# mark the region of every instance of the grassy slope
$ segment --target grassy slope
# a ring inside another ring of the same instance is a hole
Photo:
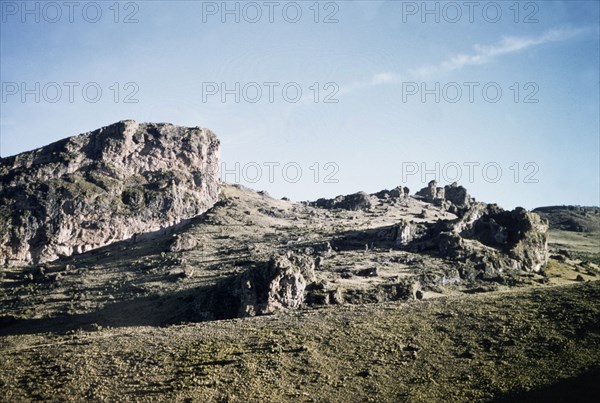
[[[437,401],[469,401],[519,397],[525,400],[534,397],[547,399],[560,397],[561,390],[547,389],[550,385],[582,376],[595,376],[600,356],[600,282],[454,297],[427,301],[334,307],[285,315],[166,327],[128,327],[72,332],[66,335],[44,334],[5,336],[2,340],[1,401],[16,401],[36,399],[67,400],[166,400],[190,398],[194,401]],[[598,393],[597,383],[587,382],[567,394],[568,401],[576,401],[577,394]]]

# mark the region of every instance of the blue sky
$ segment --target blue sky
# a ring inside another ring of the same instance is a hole
[[[222,140],[223,179],[267,191],[274,196],[303,200],[364,190],[370,192],[402,185],[416,191],[433,178],[444,184],[456,178],[479,200],[498,203],[504,207],[564,204],[600,205],[599,1],[475,2],[472,10],[462,2],[413,2],[398,1],[246,2],[154,1],[120,2],[74,2],[71,10],[64,2],[2,2],[0,25],[2,99],[0,104],[1,155],[11,155],[124,119],[209,127]]]

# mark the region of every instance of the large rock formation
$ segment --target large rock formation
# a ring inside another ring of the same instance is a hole
[[[495,278],[506,272],[516,271],[539,272],[548,260],[547,234],[548,223],[538,215],[522,208],[506,211],[494,204],[477,203],[468,194],[465,188],[454,183],[443,188],[437,187],[435,181],[431,181],[428,186],[417,193],[418,198],[443,207],[459,217],[454,220],[441,220],[435,223],[412,223],[402,220],[397,226],[396,245],[404,249],[418,251],[437,250],[441,256],[463,264],[463,277]]]
[[[62,140],[36,150],[0,160],[0,264],[46,262],[61,256],[82,252],[143,233],[159,230],[173,225],[204,212],[217,201],[219,189],[218,167],[220,150],[218,138],[208,129],[179,127],[169,124],[141,124],[130,120],[116,123],[98,130]]]
[[[421,189],[421,190],[417,191],[416,196],[423,198],[427,202],[433,203],[439,200],[440,201],[444,200],[444,188],[440,187],[437,187],[437,181],[433,180],[429,182],[427,187]]]
[[[417,198],[421,198],[425,201],[442,207],[448,211],[459,216],[461,216],[469,210],[470,206],[474,203],[474,199],[469,196],[466,189],[455,182],[442,188],[443,187],[437,187],[437,182],[433,180],[429,182],[427,187],[423,188],[416,193]]]
[[[495,278],[504,272],[515,271],[539,272],[548,260],[547,233],[548,227],[547,222],[534,213],[529,212],[522,208],[517,208],[511,211],[505,211],[496,205],[490,204],[476,203],[468,210],[463,217],[455,221],[437,224],[432,233],[437,244],[441,255],[465,263],[474,270],[469,270],[469,276],[479,276],[485,278]]]

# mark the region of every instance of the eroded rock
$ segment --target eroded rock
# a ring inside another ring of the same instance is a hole
[[[83,252],[143,233],[161,230],[203,213],[217,201],[219,189],[218,165],[219,157],[219,139],[207,129],[181,127],[168,124],[139,123],[129,120],[56,142],[42,148],[0,160],[0,264],[48,262],[59,257]]]
[[[398,225],[396,245],[405,249],[415,251],[427,251],[435,248],[442,257],[462,263],[463,277],[497,278],[506,272],[512,271],[539,272],[548,260],[547,234],[548,224],[536,214],[522,208],[506,211],[494,204],[474,203],[463,190],[452,185],[450,193],[453,205],[463,210],[458,219],[452,220],[441,220],[435,223],[422,223],[416,224],[403,221]],[[427,229],[419,230],[419,225]]]
[[[382,190],[378,192],[371,195],[381,200],[390,199],[406,199],[409,195],[410,191],[408,187],[398,186],[391,190]]]
[[[544,266],[548,259],[547,234],[548,224],[537,215],[522,208],[517,208],[511,211],[505,211],[495,205],[477,205],[458,222],[451,235],[443,235],[440,239],[440,251],[448,256],[459,257],[467,257],[479,265],[483,271],[490,275],[496,275],[505,270],[516,270],[538,272]]]
[[[423,188],[416,193],[416,196],[422,197],[426,201],[433,204],[437,200],[444,200],[444,188],[440,187],[437,187],[437,181],[433,180],[429,182],[427,187]]]
[[[217,286],[213,293],[213,297],[208,308],[219,318],[245,317],[268,314],[280,311],[297,309],[303,304],[306,294],[307,286],[315,281],[315,261],[311,257],[289,252],[285,255],[272,257],[267,264],[253,268]]]

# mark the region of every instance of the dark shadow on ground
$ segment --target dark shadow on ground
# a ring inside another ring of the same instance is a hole
[[[492,401],[496,403],[534,402],[555,403],[584,403],[598,401],[600,394],[600,367],[596,367],[574,378],[566,379],[548,386],[524,392],[509,393]]]
[[[60,334],[79,329],[88,330],[94,330],[97,326],[108,327],[155,326],[163,326],[190,321],[203,320],[197,317],[201,302],[198,296],[206,295],[209,287],[201,287],[168,294],[169,295],[152,295],[130,300],[121,301],[107,305],[96,311],[87,313],[34,319],[21,319],[10,316],[0,317],[0,336],[46,333],[50,332]]]

